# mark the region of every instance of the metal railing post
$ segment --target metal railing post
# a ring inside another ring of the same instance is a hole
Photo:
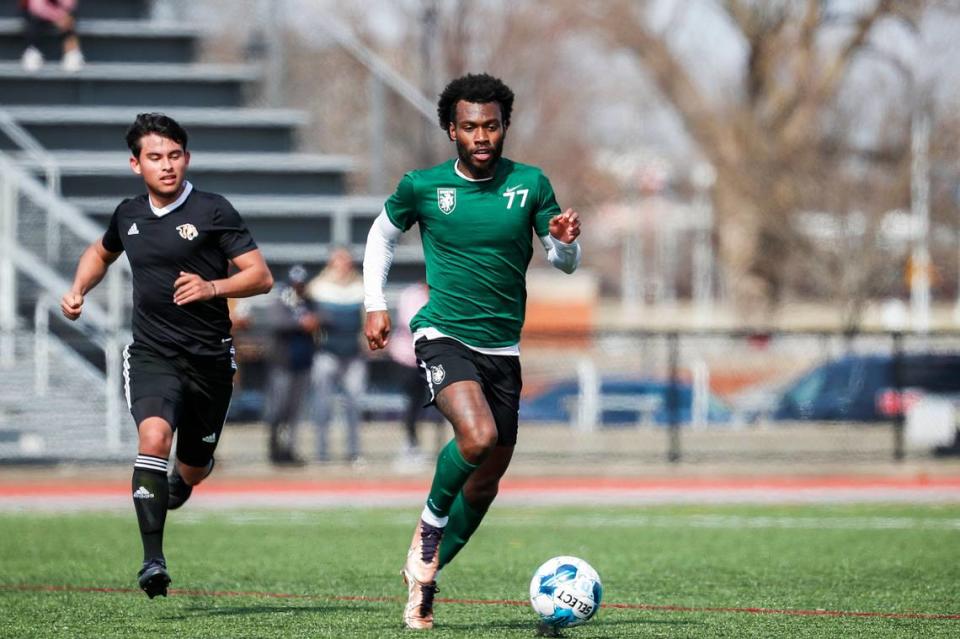
[[[691,365],[693,382],[692,389],[691,422],[691,428],[698,430],[705,430],[709,427],[710,383],[710,371],[706,362],[702,359],[697,359]]]
[[[36,302],[34,317],[34,392],[37,397],[46,397],[49,387],[49,304],[46,298],[42,296]]]
[[[575,429],[581,432],[591,432],[597,430],[602,417],[602,410],[600,398],[601,394],[601,384],[595,363],[590,357],[582,357],[577,361],[578,397],[576,404],[576,410],[571,415],[574,421]]]
[[[18,199],[16,179],[13,175],[0,172],[0,367],[9,368],[15,366],[15,353],[14,334],[16,327],[16,305],[17,295],[13,253],[16,242],[18,209]]]
[[[333,218],[331,222],[331,241],[334,246],[342,246],[346,247],[352,244],[351,239],[350,218],[349,213],[345,206],[339,205],[333,211]]]
[[[120,450],[121,414],[119,390],[121,382],[120,339],[120,324],[122,308],[122,291],[121,272],[119,268],[109,270],[107,277],[108,294],[107,309],[109,326],[105,349],[106,378],[105,383],[106,421],[106,437],[107,449],[111,452],[116,452]]]
[[[679,336],[677,332],[670,332],[667,336],[669,371],[669,385],[667,391],[667,405],[669,438],[668,455],[668,461],[674,463],[679,462],[681,457],[679,387]]]
[[[904,390],[903,333],[898,331],[893,333],[893,379],[897,410],[894,411],[893,426],[893,460],[902,461],[905,456],[904,440],[905,410],[903,394]]]

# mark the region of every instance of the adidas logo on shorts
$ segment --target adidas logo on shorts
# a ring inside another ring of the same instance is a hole
[[[150,499],[154,498],[154,494],[149,491],[146,487],[140,486],[133,494],[133,499]]]
[[[215,443],[216,441],[216,433],[212,433],[202,438],[202,441],[206,443]]]

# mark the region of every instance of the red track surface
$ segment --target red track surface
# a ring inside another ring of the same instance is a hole
[[[630,479],[620,478],[532,478],[506,479],[501,485],[501,496],[518,493],[562,494],[604,492],[614,493],[618,492],[761,491],[788,492],[799,491],[876,491],[956,490],[960,500],[960,477],[932,477],[922,475],[913,477],[857,476],[793,477]],[[214,479],[203,485],[202,491],[205,496],[262,494],[347,495],[423,493],[429,486],[429,479],[408,480],[292,480],[280,478],[264,480]],[[0,497],[30,497],[82,495],[87,496],[128,496],[130,489],[128,479],[113,481],[82,482],[53,479],[42,481],[0,482]]]

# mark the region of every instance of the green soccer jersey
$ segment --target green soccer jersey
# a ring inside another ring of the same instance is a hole
[[[429,301],[411,321],[411,330],[434,328],[471,346],[486,348],[504,347],[518,343],[524,319],[526,298],[525,275],[533,250],[533,233],[541,237],[549,233],[549,220],[560,212],[552,187],[540,169],[501,158],[491,179],[470,181],[455,169],[455,160],[450,160],[434,167],[407,173],[385,205],[386,214],[394,225],[404,231],[419,222],[425,259]]]

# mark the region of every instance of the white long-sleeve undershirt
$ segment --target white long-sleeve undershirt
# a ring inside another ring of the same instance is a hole
[[[393,259],[397,242],[402,232],[389,219],[384,208],[374,221],[368,234],[363,263],[363,274],[365,298],[364,305],[367,312],[387,310],[387,305],[384,290],[387,278]]]
[[[389,219],[384,208],[375,220],[368,234],[363,264],[363,274],[365,298],[364,303],[367,312],[387,310],[387,305],[384,290],[387,278],[393,259],[397,242],[402,232]],[[546,252],[546,258],[551,265],[568,274],[574,272],[581,262],[581,249],[577,240],[567,245],[548,234],[539,238]]]

